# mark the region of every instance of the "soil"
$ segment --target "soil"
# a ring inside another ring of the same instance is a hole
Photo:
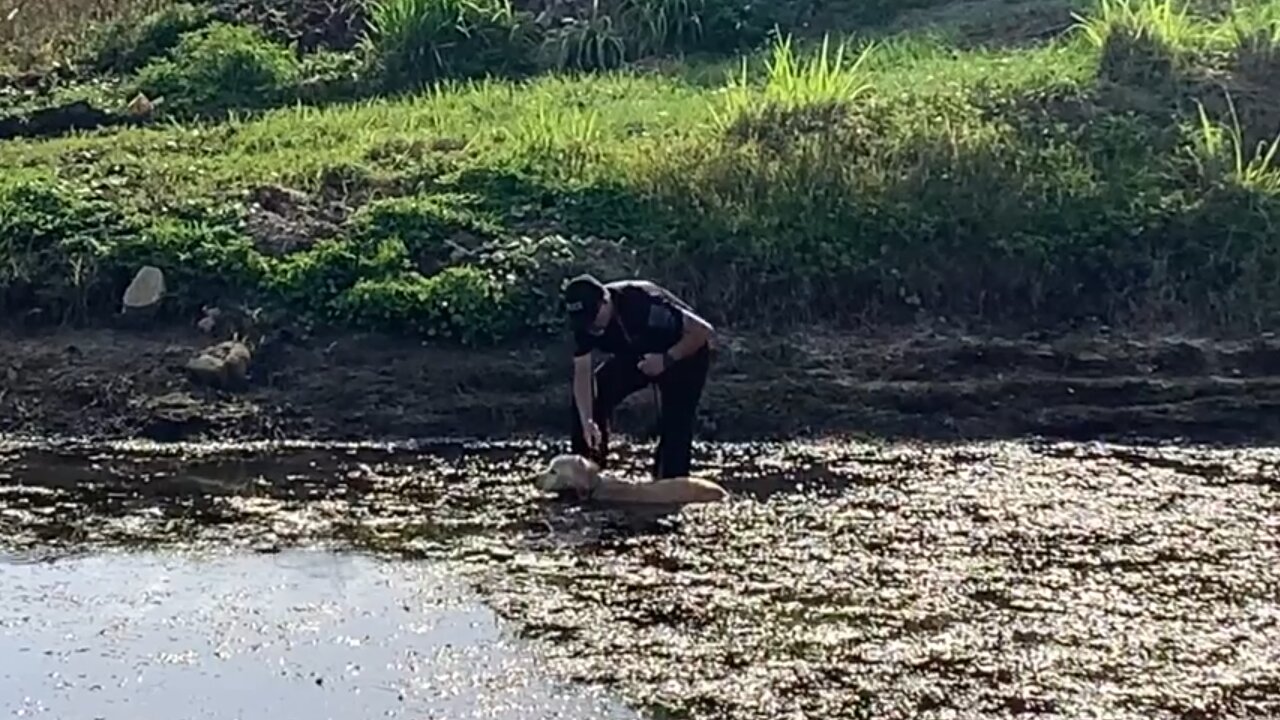
[[[896,337],[825,333],[800,336],[721,336],[701,409],[699,437],[704,440],[740,440],[852,434],[933,439],[967,439],[1033,436],[1067,439],[1181,439],[1199,442],[1268,442],[1280,438],[1280,345],[1274,337],[1248,341],[1117,338],[1106,334],[1052,338],[990,339],[922,332]],[[198,386],[183,367],[196,353],[215,342],[195,329],[0,329],[0,434],[94,439],[145,438],[166,441],[210,439],[407,440],[447,437],[484,439],[564,435],[569,417],[569,348],[563,340],[477,351],[427,346],[403,339],[347,334],[277,343],[256,353],[245,387],[220,389]],[[621,433],[647,440],[657,417],[652,394],[642,391],[617,411],[616,424]]]
[[[63,136],[73,132],[82,132],[117,126],[142,124],[144,120],[127,115],[100,109],[85,101],[79,100],[65,104],[36,110],[26,114],[0,116],[0,140],[19,138],[43,138]]]

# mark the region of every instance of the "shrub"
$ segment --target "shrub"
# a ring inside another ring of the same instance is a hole
[[[1205,38],[1216,29],[1213,25],[1197,19],[1191,14],[1186,3],[1179,0],[1098,0],[1096,7],[1087,15],[1075,14],[1076,26],[1095,47],[1104,48],[1113,34],[1119,31],[1137,38],[1150,39],[1174,51],[1186,51],[1201,45]]]
[[[219,16],[236,24],[260,27],[269,37],[285,45],[296,45],[301,52],[309,53],[323,49],[342,52],[355,49],[366,27],[366,2],[362,0],[218,0]]]
[[[274,106],[291,97],[298,82],[301,66],[292,51],[265,38],[259,30],[220,23],[215,23],[201,30],[185,35],[171,57],[152,61],[138,73],[137,87],[152,97],[165,97],[165,109],[183,116],[216,116],[234,109],[258,109]]]
[[[578,13],[562,19],[548,29],[540,50],[542,64],[563,69],[600,70],[615,68],[629,62],[662,55],[695,51],[728,51],[755,44],[778,23],[774,13],[763,11],[776,9],[777,4],[730,2],[726,0],[593,0]]]
[[[641,57],[697,48],[702,37],[702,21],[708,5],[707,0],[622,0],[621,10],[634,53]],[[711,5],[718,4],[712,0]]]
[[[382,279],[399,275],[409,270],[410,262],[403,241],[393,237],[370,245],[343,238],[320,241],[308,250],[290,255],[274,262],[267,278],[267,288],[276,301],[301,313],[321,319],[328,319],[341,312],[337,301],[361,280]]]
[[[777,111],[786,113],[803,107],[824,107],[830,110],[847,106],[872,88],[860,70],[875,47],[869,44],[851,61],[847,43],[839,43],[832,54],[829,39],[825,36],[818,52],[804,59],[793,50],[791,37],[787,36],[775,41],[767,64],[763,86],[758,93],[748,78],[746,61],[742,65],[741,74],[730,82],[715,112],[715,122],[723,129],[730,129],[731,134],[741,134],[743,122],[753,122],[766,131],[776,118],[769,117]]]
[[[127,27],[149,14],[169,4],[170,0],[0,0],[0,74],[12,70],[41,72],[56,67],[93,59],[92,54],[86,55],[102,37],[95,30],[103,23],[120,23],[120,27]]]
[[[785,318],[787,322],[845,316],[853,310],[906,320],[919,311],[1000,322],[1025,311],[1047,320],[1058,312],[1112,314],[1125,308],[1125,296],[1145,275],[1143,249],[1131,234],[1133,228],[1159,227],[1167,216],[1160,199],[1161,179],[1146,173],[1155,159],[1143,155],[1148,132],[1141,123],[1108,125],[1109,137],[1094,142],[1138,154],[1094,156],[1067,133],[1029,134],[1010,118],[985,115],[963,88],[916,95],[870,95],[842,106],[824,102],[783,106],[767,101],[764,89],[748,93],[748,112],[719,145],[689,141],[662,157],[644,183],[681,233],[663,240],[648,253],[658,276],[687,278],[702,306],[725,317]],[[715,268],[691,276],[688,268]]]
[[[770,34],[779,29],[787,30],[800,28],[812,10],[812,3],[792,2],[777,2],[773,0],[746,0],[735,2],[731,0],[702,0],[698,17],[699,36],[696,48],[684,47],[685,50],[697,49],[726,52],[755,47],[767,39]]]
[[[1203,105],[1198,103],[1198,123],[1193,125],[1190,131],[1190,155],[1201,179],[1211,187],[1227,184],[1263,193],[1280,195],[1280,134],[1253,146],[1248,145],[1231,97],[1227,94],[1226,103],[1230,112],[1230,125],[1211,120]]]
[[[1148,19],[1138,21],[1119,14],[1096,47],[1080,39],[1019,51],[969,51],[907,43],[857,54],[832,44],[802,54],[784,38],[764,58],[765,72],[714,90],[648,73],[448,85],[426,98],[286,113],[221,129],[163,128],[0,147],[0,160],[17,172],[78,178],[127,205],[167,207],[132,239],[91,213],[76,221],[94,201],[58,190],[57,204],[38,193],[22,199],[29,220],[5,226],[9,238],[33,238],[30,248],[57,247],[58,237],[108,238],[107,256],[97,255],[100,278],[147,258],[212,278],[228,277],[284,308],[322,320],[475,342],[561,326],[554,300],[563,277],[587,269],[606,277],[653,276],[723,323],[881,322],[936,317],[975,323],[1008,322],[1016,329],[1098,319],[1118,324],[1143,318],[1194,320],[1216,331],[1252,329],[1280,310],[1280,248],[1273,231],[1280,204],[1275,125],[1246,112],[1235,50],[1207,31],[1189,39]],[[216,198],[267,181],[329,196],[294,208],[335,223],[348,207],[360,207],[333,239],[281,258],[261,259],[227,217],[172,217],[175,197]],[[4,258],[48,287],[62,287],[66,258],[28,249]],[[1096,82],[1095,63],[1105,56],[1121,80],[1149,87],[1154,76],[1175,75],[1177,96],[1148,98],[1136,88]],[[608,243],[546,235],[621,237],[618,262],[592,255]],[[1252,58],[1262,84],[1271,41],[1257,33]],[[1225,79],[1240,112],[1233,118],[1220,92],[1200,83]],[[1165,72],[1141,75],[1141,58],[1169,60]],[[179,279],[185,293],[212,293],[195,280]],[[1253,92],[1249,106],[1262,107],[1275,95]],[[55,229],[34,235],[47,215]],[[1191,97],[1207,104],[1199,121]]]
[[[526,61],[524,26],[519,20],[509,0],[375,0],[370,7],[369,30],[363,42],[367,55],[375,65],[385,87],[392,90],[415,89],[445,78],[471,77],[489,74],[503,74],[521,69]]]
[[[184,219],[162,216],[154,219],[139,232],[119,242],[113,253],[113,264],[119,269],[116,280],[125,282],[141,265],[154,265],[165,273],[167,287],[175,299],[170,304],[173,312],[191,314],[202,306],[228,300],[241,300],[257,293],[264,281],[268,268],[267,260],[256,248],[251,239],[232,227],[218,223],[216,219]]]
[[[493,220],[483,217],[478,206],[480,199],[461,195],[407,196],[375,201],[362,208],[351,220],[353,236],[369,246],[391,237],[402,241],[409,257],[420,272],[430,275],[451,262],[455,255],[473,250],[483,242],[495,237],[501,230]]]
[[[303,56],[299,72],[301,77],[297,91],[298,100],[316,104],[353,100],[367,94],[369,90],[364,86],[362,61],[355,53],[320,50]]]
[[[51,310],[56,319],[79,319],[88,315],[102,289],[100,269],[109,259],[114,240],[129,233],[127,225],[111,205],[57,184],[38,182],[0,187],[0,289],[0,315],[8,315],[17,311],[38,308]]]
[[[617,68],[629,60],[635,59],[628,46],[629,38],[621,16],[616,10],[598,0],[592,0],[589,8],[583,15],[567,19],[563,24],[548,31],[539,50],[540,62],[544,65],[561,69],[602,70]]]
[[[636,269],[626,261],[633,260],[623,244],[598,238],[566,238],[555,234],[538,238],[522,237],[501,242],[489,247],[475,262],[476,266],[490,273],[506,287],[506,309],[512,323],[531,333],[552,332],[563,328],[564,320],[559,304],[560,292],[565,278],[590,271],[601,277],[625,277],[634,275]]]
[[[145,17],[135,24],[125,20],[118,20],[105,26],[96,44],[93,62],[96,70],[130,74],[155,59],[166,57],[179,43],[183,35],[206,26],[212,21],[212,12],[206,7],[182,2],[164,8]]]
[[[340,316],[354,325],[371,329],[398,332],[409,330],[428,337],[460,342],[467,345],[490,344],[507,338],[520,325],[506,306],[503,286],[487,271],[464,265],[447,268],[431,276],[410,272],[387,278],[366,278],[344,293],[337,304]]]

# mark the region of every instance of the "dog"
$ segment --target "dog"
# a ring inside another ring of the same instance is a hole
[[[573,492],[581,499],[613,503],[668,505],[682,505],[720,502],[728,498],[728,492],[717,484],[708,480],[686,477],[660,479],[649,482],[628,482],[603,475],[598,465],[589,459],[575,454],[565,454],[553,458],[545,472],[536,479],[537,488],[546,492]]]

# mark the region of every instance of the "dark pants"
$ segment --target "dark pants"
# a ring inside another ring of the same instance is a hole
[[[660,437],[655,456],[654,474],[660,478],[684,477],[690,474],[691,450],[696,412],[709,370],[710,350],[704,346],[700,351],[673,364],[656,378],[651,378],[638,369],[639,357],[616,355],[595,369],[595,398],[593,418],[601,430],[601,443],[594,452],[587,447],[575,399],[572,405],[572,452],[591,458],[604,467],[607,455],[610,418],[615,408],[629,395],[655,383],[659,389],[661,406]]]

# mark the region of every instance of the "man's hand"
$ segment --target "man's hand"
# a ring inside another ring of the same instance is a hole
[[[646,354],[637,366],[640,371],[650,377],[656,377],[666,370],[666,360],[663,354]]]
[[[601,442],[601,432],[597,423],[593,420],[586,420],[583,424],[583,434],[587,446],[593,450],[598,450]]]

